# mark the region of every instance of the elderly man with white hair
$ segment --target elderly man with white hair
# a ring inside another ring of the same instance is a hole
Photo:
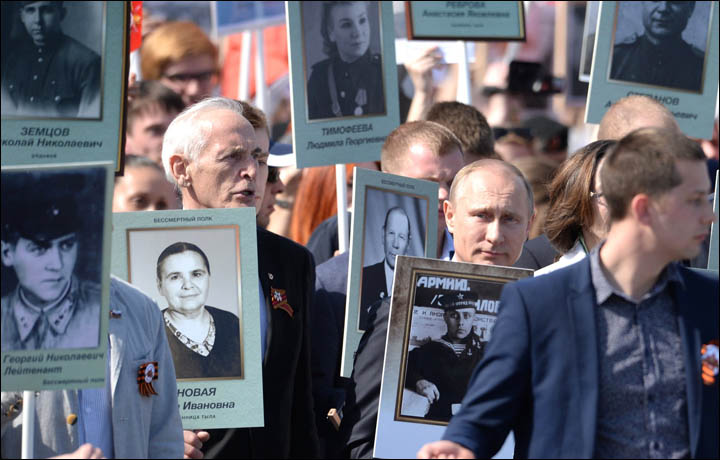
[[[309,337],[309,313],[314,283],[314,265],[311,254],[306,249],[287,239],[258,227],[257,232],[261,330],[263,358],[264,428],[219,430],[208,432],[185,432],[186,456],[200,459],[205,453],[210,457],[316,457],[317,437],[312,406]],[[180,188],[184,209],[260,207],[268,175],[267,152],[258,147],[253,127],[243,115],[243,108],[239,102],[224,98],[208,98],[186,109],[169,126],[164,138],[162,158],[167,176]],[[283,302],[277,302],[277,293],[284,295]]]

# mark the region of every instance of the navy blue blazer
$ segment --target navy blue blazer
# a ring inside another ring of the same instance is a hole
[[[591,279],[589,258],[540,278],[530,278],[506,285],[501,296],[501,310],[483,359],[475,370],[460,412],[451,421],[443,437],[469,448],[480,458],[490,458],[500,448],[510,429],[514,430],[516,442],[515,458],[591,458],[594,451],[598,398],[599,372],[594,290]],[[678,311],[680,335],[684,346],[690,451],[693,458],[718,458],[718,382],[710,386],[702,385],[700,346],[718,337],[718,276],[678,267],[686,285],[671,284]]]

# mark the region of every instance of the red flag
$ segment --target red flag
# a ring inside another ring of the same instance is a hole
[[[130,35],[130,53],[140,48],[142,41],[142,1],[131,1]]]

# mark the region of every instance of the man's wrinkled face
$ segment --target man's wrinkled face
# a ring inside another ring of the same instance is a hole
[[[651,39],[661,40],[670,37],[679,36],[685,28],[694,9],[695,5],[695,1],[643,1],[642,19],[645,30]]]
[[[475,309],[470,307],[469,308],[453,309],[446,311],[443,316],[447,327],[447,334],[451,341],[456,342],[466,338],[470,333],[472,331],[475,314]]]
[[[198,158],[189,160],[187,170],[189,178],[187,186],[183,190],[183,202],[186,208],[220,208],[259,207],[267,178],[267,157],[257,146],[254,130],[247,120],[233,111],[220,109],[197,118],[197,123],[202,125],[208,132],[206,147],[198,154]]]
[[[26,5],[21,8],[20,13],[21,20],[26,30],[37,46],[46,46],[48,40],[61,33],[61,23],[65,15],[65,10],[59,3],[50,1],[38,1]]]
[[[456,260],[464,262],[493,265],[512,266],[519,257],[524,243],[527,239],[532,221],[528,196],[521,179],[499,166],[474,170],[464,177],[457,190],[454,202],[445,201],[445,209],[448,228],[454,239]]]
[[[409,219],[403,211],[399,210],[393,210],[387,218],[387,222],[384,228],[384,241],[385,261],[393,270],[395,266],[395,259],[397,255],[405,255],[408,249],[410,236],[409,223]]]
[[[23,292],[34,305],[41,307],[57,301],[71,281],[77,258],[77,251],[78,241],[75,232],[47,241],[36,241],[20,237],[15,245],[8,242],[2,241],[2,258],[3,264],[14,269]]]

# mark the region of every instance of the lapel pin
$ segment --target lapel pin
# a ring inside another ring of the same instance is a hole
[[[137,380],[140,394],[147,397],[159,394],[154,389],[151,382],[158,379],[158,362],[149,362],[144,364],[139,367]]]
[[[287,301],[286,291],[282,289],[277,289],[271,286],[271,300],[273,309],[281,309],[285,311],[292,318],[294,315],[294,311],[290,305]]]
[[[714,384],[717,378],[719,371],[719,357],[720,353],[718,345],[718,340],[713,340],[708,343],[701,346],[702,373],[701,376],[704,384],[709,386]]]

